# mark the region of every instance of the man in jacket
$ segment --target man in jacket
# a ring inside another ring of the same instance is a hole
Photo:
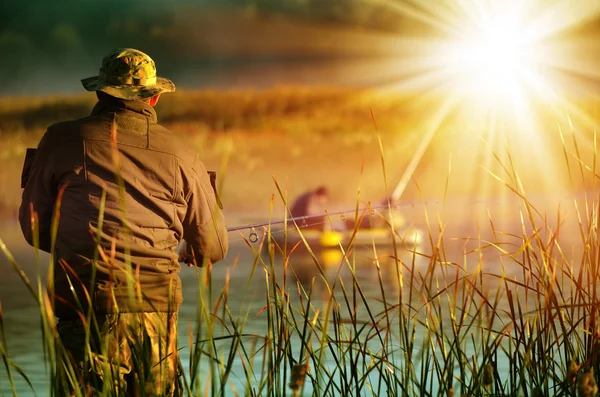
[[[59,319],[57,328],[65,353],[75,369],[77,379],[61,378],[62,386],[75,387],[80,381],[92,392],[112,391],[132,395],[140,393],[139,386],[151,395],[167,395],[175,393],[177,354],[177,315],[182,299],[179,262],[175,250],[183,238],[187,244],[190,261],[200,266],[223,260],[229,247],[223,215],[218,205],[206,168],[191,147],[158,123],[154,106],[162,93],[175,91],[172,81],[157,76],[154,61],[142,51],[126,48],[112,51],[103,60],[99,75],[82,80],[85,90],[97,92],[98,101],[89,116],[78,120],[62,122],[49,127],[41,140],[25,178],[20,215],[22,231],[28,243],[53,254],[53,276],[49,281],[48,292],[55,316]],[[86,343],[86,332],[90,329],[92,334]]]

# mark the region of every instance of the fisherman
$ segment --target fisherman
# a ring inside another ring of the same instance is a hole
[[[391,227],[393,226],[395,231],[405,226],[406,222],[403,216],[395,211],[396,200],[391,196],[389,196],[380,201],[373,210],[372,212],[365,212],[360,219],[346,219],[344,223],[347,230],[353,230],[354,228],[363,229],[379,229]]]
[[[302,227],[307,229],[328,230],[328,223],[324,211],[324,206],[328,203],[329,197],[327,186],[318,186],[316,189],[306,192],[298,197],[294,202],[290,210],[291,216],[295,218],[302,217],[309,217],[311,218],[297,220],[297,224]]]
[[[393,227],[397,231],[405,226],[406,226],[406,219],[396,210],[396,206],[399,202],[394,197],[390,195],[389,197],[383,199],[379,204],[382,208],[381,213],[378,220],[376,221],[375,225],[379,227]]]
[[[188,246],[188,265],[208,265],[222,260],[228,249],[228,238],[223,215],[217,201],[206,169],[191,146],[157,123],[155,107],[161,94],[175,91],[174,83],[165,78],[157,77],[155,63],[148,55],[136,49],[116,49],[104,57],[98,76],[82,79],[86,91],[95,91],[98,101],[88,117],[51,125],[42,138],[24,179],[24,189],[19,215],[22,231],[28,243],[53,254],[54,267],[48,290],[61,342],[76,371],[76,380],[64,373],[59,381],[69,385],[69,390],[57,390],[56,395],[70,395],[80,382],[85,386],[84,394],[101,392],[105,384],[118,389],[118,395],[177,395],[177,317],[182,298],[180,270],[176,248],[184,238]],[[92,332],[87,342],[86,329]],[[58,371],[67,365],[59,363]]]

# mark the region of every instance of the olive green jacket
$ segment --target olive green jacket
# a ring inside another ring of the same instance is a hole
[[[186,240],[198,264],[216,262],[224,258],[229,247],[223,214],[219,207],[206,169],[191,146],[157,123],[156,111],[146,103],[108,97],[100,100],[87,118],[51,125],[40,142],[26,177],[19,216],[23,234],[29,243],[49,252],[53,249],[55,267],[49,290],[54,296],[56,316],[71,317],[78,311],[91,307],[96,313],[139,310],[161,312],[177,310],[182,300],[176,248],[182,239]],[[53,217],[59,221],[53,234]]]

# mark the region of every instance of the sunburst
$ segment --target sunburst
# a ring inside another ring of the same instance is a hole
[[[563,123],[575,121],[592,125],[596,122],[571,100],[593,93],[594,83],[600,75],[593,67],[592,54],[595,47],[592,33],[575,32],[600,15],[600,3],[592,0],[569,1],[445,0],[441,1],[391,1],[387,3],[391,11],[398,13],[400,20],[410,18],[427,25],[433,34],[423,37],[403,38],[405,45],[411,42],[410,51],[397,41],[395,47],[398,52],[395,72],[387,72],[398,77],[387,85],[388,89],[421,93],[430,100],[421,117],[428,120],[436,120],[434,127],[414,132],[422,135],[422,140],[394,194],[398,199],[428,148],[438,142],[437,137],[449,131],[461,131],[453,134],[453,141],[441,139],[449,152],[454,151],[455,167],[462,176],[456,183],[477,196],[490,190],[490,173],[497,173],[508,180],[515,177],[511,167],[540,194],[566,190],[569,178],[561,159],[562,151],[558,130]],[[430,165],[418,175],[434,184],[440,178],[439,169]],[[426,175],[430,170],[437,175]]]

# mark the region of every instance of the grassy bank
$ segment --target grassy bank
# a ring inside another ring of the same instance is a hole
[[[373,129],[369,108],[373,104],[377,109],[379,123],[384,130],[407,125],[410,121],[417,122],[413,109],[417,106],[409,95],[383,94],[373,90],[326,87],[280,87],[265,90],[193,91],[179,90],[164,96],[157,106],[159,121],[163,123],[194,122],[207,131],[243,130],[248,131],[278,130],[283,132],[302,133],[308,124],[314,132],[332,133],[369,132]],[[10,97],[0,98],[0,130],[4,134],[12,134],[35,128],[43,128],[51,123],[66,119],[82,117],[88,114],[96,99],[92,93],[69,96],[25,97]]]

